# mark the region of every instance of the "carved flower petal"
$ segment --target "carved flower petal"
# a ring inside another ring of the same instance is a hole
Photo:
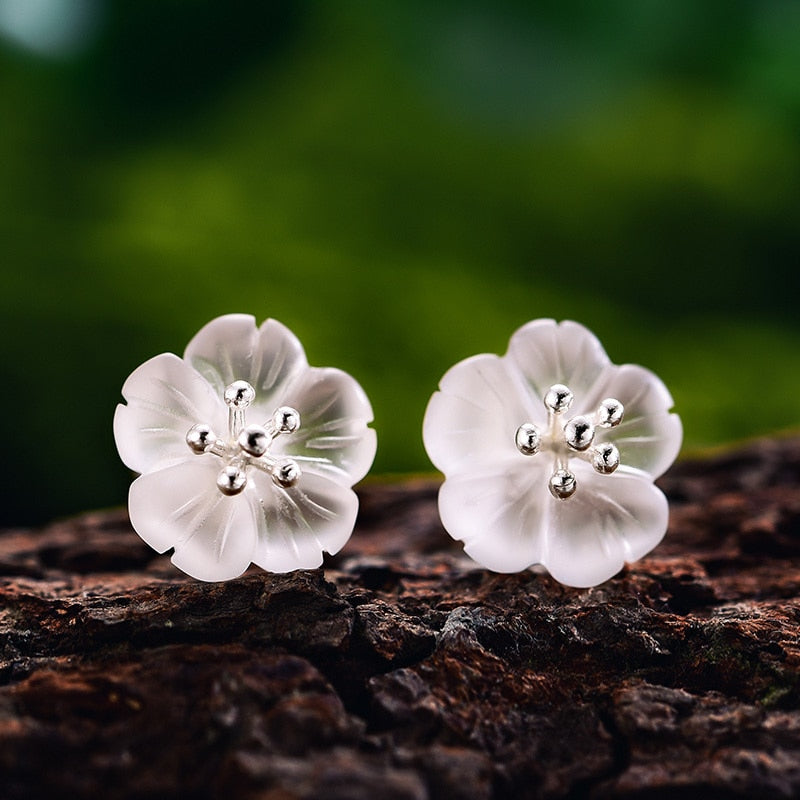
[[[160,553],[174,546],[173,564],[193,577],[205,581],[221,581],[236,577],[246,570],[251,561],[256,541],[256,528],[251,506],[243,496],[227,497],[218,491],[215,482],[222,462],[212,456],[203,455],[186,462],[140,476],[130,485],[129,510],[132,525],[144,541]]]
[[[185,441],[186,432],[197,422],[207,423],[221,435],[227,430],[226,409],[221,399],[201,376],[185,362],[173,354],[165,353],[150,359],[135,370],[124,383],[122,393],[128,404],[117,406],[114,419],[114,434],[120,457],[129,468],[137,472],[144,473],[193,457]]]
[[[440,383],[440,391],[434,394],[428,404],[423,425],[423,440],[430,459],[439,470],[450,475],[461,471],[484,470],[489,465],[520,457],[515,444],[515,434],[521,423],[534,422],[544,425],[546,417],[543,405],[528,402],[527,393],[515,371],[509,369],[506,361],[495,355],[485,354],[472,357],[458,363],[445,374]]]
[[[207,379],[221,398],[226,386],[236,380],[246,380],[256,389],[256,401],[262,407],[270,406],[270,412],[277,404],[272,401],[274,395],[308,365],[303,348],[296,336],[287,328],[275,320],[268,320],[258,329],[253,315],[231,314],[216,318],[203,327],[188,344],[183,357]]]
[[[609,365],[610,361],[598,339],[584,325],[568,320],[557,323],[551,319],[539,319],[528,323],[516,331],[511,338],[506,358],[520,370],[534,398],[540,404],[550,386],[559,383],[567,385],[575,396],[575,407],[581,406],[581,399],[587,394]]]
[[[505,469],[488,474],[460,475],[446,479],[439,493],[439,509],[444,526],[454,538],[463,540],[465,552],[482,565],[496,572],[516,572],[537,563],[543,563],[556,580],[570,586],[585,587],[597,585],[617,573],[626,561],[636,561],[656,546],[666,532],[668,513],[666,497],[648,479],[637,473],[620,470],[612,476],[600,476],[584,463],[571,464],[578,481],[578,491],[568,500],[555,500],[547,487],[552,465],[544,459],[538,462],[534,457],[522,464],[507,463]]]
[[[372,408],[362,388],[349,374],[334,368],[309,368],[299,374],[286,391],[276,398],[278,404],[293,407],[300,413],[301,425],[299,430],[289,436],[278,436],[271,451],[276,455],[288,455],[296,460],[305,474],[317,473],[348,488],[365,476],[373,462],[376,451],[376,433],[366,425],[373,420]]]
[[[590,414],[605,397],[614,397],[622,403],[625,410],[622,423],[614,429],[598,429],[596,440],[613,442],[619,449],[622,464],[627,467],[643,470],[654,478],[660,476],[673,462],[677,456],[682,442],[682,426],[678,415],[668,413],[673,405],[672,397],[663,382],[652,372],[641,366],[626,364],[607,372],[606,379],[597,385],[587,400],[588,406],[581,410]]]
[[[552,499],[549,504],[547,541],[542,562],[555,579],[566,585],[583,588],[597,585],[613,576],[628,562],[636,561],[655,547],[665,535],[668,522],[668,504],[665,496],[647,477],[621,468],[611,476],[597,475],[587,463],[571,463],[579,487],[572,497],[563,501]]]
[[[441,487],[439,495],[439,511],[444,526],[453,538],[463,540],[465,552],[482,565],[497,572],[516,572],[542,560],[544,541],[543,537],[548,505],[553,500],[547,487],[550,465],[549,461],[527,458],[517,453],[515,461],[506,461],[502,468],[488,472],[456,475],[447,479]]]
[[[303,473],[295,486],[287,489],[277,488],[268,474],[251,469],[249,482],[245,492],[255,512],[258,540],[253,560],[258,566],[273,572],[286,572],[298,569],[311,569],[321,566],[323,559],[323,550],[334,555],[348,541],[353,529],[358,509],[358,499],[353,491],[329,479],[309,472]]]

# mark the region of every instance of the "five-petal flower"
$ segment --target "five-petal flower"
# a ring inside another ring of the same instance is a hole
[[[216,318],[197,333],[186,348],[183,359],[168,353],[157,355],[133,371],[121,390],[127,404],[118,405],[114,420],[115,439],[123,463],[141,475],[132,483],[128,500],[131,521],[138,534],[159,553],[174,547],[173,563],[189,575],[207,581],[226,580],[240,575],[252,562],[273,573],[321,566],[323,550],[334,554],[349,540],[359,503],[351,487],[367,473],[374,459],[376,444],[371,404],[354,378],[336,368],[310,368],[299,340],[279,322],[269,319],[258,329],[253,316],[234,314]]]
[[[670,411],[674,401],[659,377],[637,365],[613,366],[595,335],[576,322],[541,319],[526,324],[512,336],[506,356],[478,355],[458,363],[445,374],[426,411],[422,436],[430,459],[447,476],[439,494],[439,510],[444,526],[453,537],[464,542],[465,551],[481,564],[497,572],[514,572],[541,563],[559,582],[576,587],[594,586],[613,576],[625,563],[640,559],[660,542],[668,525],[667,499],[652,482],[674,461],[683,439],[680,418]]]

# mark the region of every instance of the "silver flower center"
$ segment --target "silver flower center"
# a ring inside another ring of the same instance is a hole
[[[570,408],[575,397],[568,387],[562,384],[554,384],[542,398],[548,413],[548,426],[545,432],[532,423],[524,423],[516,430],[515,441],[518,450],[525,456],[533,456],[539,453],[549,453],[553,458],[554,468],[548,484],[551,494],[558,499],[567,499],[575,493],[578,485],[575,476],[569,469],[569,460],[574,457],[589,461],[598,473],[607,475],[613,473],[620,464],[620,456],[617,447],[609,442],[594,444],[596,429],[616,427],[622,421],[624,410],[622,403],[613,398],[604,398],[593,416],[580,415],[565,419],[564,413]]]
[[[223,465],[216,482],[218,489],[225,495],[236,495],[243,491],[247,484],[247,475],[249,468],[256,468],[269,473],[277,486],[287,488],[296,484],[302,474],[297,462],[290,458],[276,458],[269,453],[275,439],[282,435],[291,435],[300,428],[301,421],[298,411],[288,406],[282,406],[276,409],[269,421],[263,425],[246,425],[246,410],[255,398],[255,390],[248,382],[237,380],[227,386],[224,392],[224,400],[228,408],[228,434],[226,439],[219,438],[207,423],[194,424],[186,434],[186,443],[196,455],[211,454],[221,459]]]

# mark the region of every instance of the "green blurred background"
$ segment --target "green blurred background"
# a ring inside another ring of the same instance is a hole
[[[121,385],[135,366],[160,351],[178,352],[210,318],[235,310],[280,319],[300,336],[312,364],[340,366],[357,377],[373,401],[379,438],[376,473],[431,471],[419,437],[425,404],[445,369],[476,352],[503,352],[513,329],[537,316],[578,319],[598,333],[614,362],[641,362],[661,375],[674,394],[690,450],[793,427],[800,422],[800,323],[797,312],[800,253],[800,4],[793,0],[609,0],[603,3],[386,0],[332,4],[251,0],[0,0],[0,307],[2,311],[3,525],[39,522],[83,509],[123,503],[130,477],[116,456],[110,424]]]

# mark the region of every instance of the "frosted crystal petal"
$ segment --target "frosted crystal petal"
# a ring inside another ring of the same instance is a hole
[[[663,382],[652,371],[637,365],[622,365],[607,373],[606,379],[597,385],[588,401],[592,409],[608,396],[620,401],[624,407],[623,421],[614,429],[598,429],[598,441],[610,441],[619,448],[622,465],[643,470],[656,479],[671,465],[677,456],[682,442],[682,427],[678,415],[669,413],[673,405],[672,397]]]
[[[373,420],[372,408],[362,388],[349,374],[335,368],[310,368],[301,372],[278,398],[280,404],[292,407],[300,413],[301,427],[292,435],[277,437],[271,452],[290,456],[296,460],[305,474],[317,473],[348,488],[365,476],[374,461],[377,443],[375,431],[366,426]]]
[[[547,488],[547,464],[517,454],[517,462],[507,462],[502,469],[489,472],[457,475],[446,480],[439,493],[439,510],[444,527],[454,538],[463,540],[466,553],[483,566],[498,572],[516,572],[541,561],[547,499],[552,499]]]
[[[427,408],[423,425],[423,440],[430,459],[438,469],[446,473],[462,471],[482,470],[487,466],[519,455],[515,443],[516,430],[524,422],[537,422],[543,426],[547,417],[541,403],[530,403],[518,378],[508,367],[505,361],[496,355],[485,354],[472,357],[457,364],[448,371],[440,382],[440,391],[433,395]]]
[[[220,399],[206,381],[190,366],[173,354],[161,354],[145,362],[130,375],[123,386],[122,393],[128,405],[118,404],[114,419],[114,436],[120,456],[129,469],[142,473],[193,457],[185,441],[188,430],[198,422],[207,423],[220,433],[224,432],[226,424],[226,410]]]
[[[668,521],[668,504],[665,496],[647,477],[621,468],[611,476],[598,475],[587,464],[579,463],[574,467],[578,488],[572,497],[564,501],[552,500],[549,506],[547,539],[543,563],[555,579],[569,586],[587,587],[599,584],[616,574],[626,562],[636,561],[655,547],[665,535]]]
[[[323,562],[323,551],[334,554],[342,548],[352,533],[358,509],[358,499],[353,491],[327,478],[311,473],[303,473],[295,486],[285,489],[277,488],[269,475],[253,471],[252,479],[245,492],[254,509],[259,540],[252,561],[263,568],[273,572],[287,572],[292,570],[318,568]]]
[[[582,413],[583,400],[610,365],[610,361],[598,339],[584,325],[568,320],[557,323],[551,319],[539,319],[528,323],[516,331],[510,340],[507,358],[520,370],[533,396],[540,402],[550,387],[555,384],[564,384],[571,390],[575,398],[571,413]]]
[[[258,329],[253,315],[231,314],[216,318],[203,327],[188,344],[183,357],[203,375],[221,396],[226,386],[236,380],[245,380],[254,387],[256,394],[255,408],[275,408],[274,396],[308,364],[301,343],[291,331],[276,320],[269,319]]]
[[[194,578],[207,581],[221,581],[236,577],[246,570],[251,561],[256,540],[256,524],[250,505],[243,495],[228,497],[217,490],[215,482],[221,463],[212,455],[201,455],[192,460],[141,476],[132,483],[129,496],[129,512],[133,527],[145,542],[161,553],[174,546],[173,564]]]

